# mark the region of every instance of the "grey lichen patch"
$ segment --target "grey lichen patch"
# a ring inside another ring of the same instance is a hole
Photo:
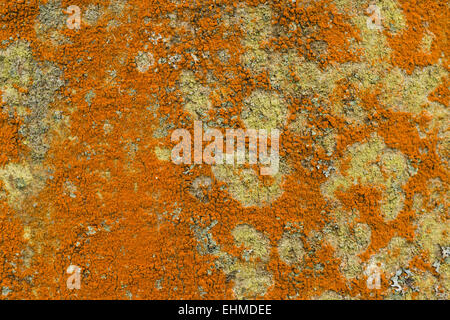
[[[45,4],[41,4],[39,7],[40,12],[36,20],[35,19],[34,30],[35,30],[37,39],[44,42],[49,41],[52,45],[56,46],[71,42],[68,38],[61,33],[62,30],[67,27],[67,19],[70,17],[63,12],[65,8],[61,7],[61,1],[59,0],[56,1],[52,0]]]
[[[47,31],[50,29],[62,29],[66,24],[67,17],[64,13],[61,4],[61,0],[51,0],[46,3],[39,6],[40,11],[39,15],[37,19],[41,25],[42,31]]]
[[[107,31],[110,32],[116,28],[118,28],[121,24],[122,23],[114,19],[113,19],[109,21],[108,22],[106,28]]]
[[[211,189],[212,180],[210,177],[204,176],[199,176],[193,181],[189,189],[189,193],[200,201],[205,203],[209,202],[208,193]]]
[[[33,84],[29,90],[26,102],[26,106],[32,111],[24,118],[25,126],[21,128],[21,132],[26,138],[26,142],[32,150],[32,159],[38,161],[43,160],[48,150],[47,138],[47,134],[49,127],[48,118],[50,105],[54,100],[55,94],[64,84],[62,77],[62,72],[57,68],[49,63],[45,63],[38,68],[34,74]]]
[[[29,43],[19,41],[0,51],[0,88],[4,104],[3,111],[8,113],[12,118],[16,113],[24,120],[19,130],[19,134],[23,136],[23,143],[29,147],[30,155],[21,164],[8,163],[5,167],[0,168],[1,176],[8,194],[8,201],[13,208],[19,209],[27,197],[37,194],[43,186],[48,173],[42,166],[42,162],[45,158],[48,150],[51,137],[49,131],[51,124],[58,119],[52,116],[50,106],[54,101],[57,92],[64,84],[62,71],[50,62],[41,62],[34,59]]]
[[[408,163],[407,158],[401,152],[387,148],[382,139],[375,135],[373,135],[368,142],[362,144],[358,143],[348,148],[347,152],[343,159],[350,158],[350,163],[346,177],[338,172],[332,174],[326,183],[322,184],[322,191],[325,196],[329,198],[335,198],[334,194],[337,189],[345,190],[352,185],[359,183],[368,185],[381,186],[380,190],[383,192],[383,197],[381,210],[386,221],[395,219],[403,207],[404,199],[404,193],[402,187],[411,175],[412,169]]]
[[[392,292],[391,296],[393,299],[397,299],[401,296],[406,295],[408,300],[412,300],[412,292],[420,292],[415,283],[415,273],[410,270],[411,269],[405,268],[399,268],[396,272],[391,278],[391,284]]]
[[[88,105],[91,106],[92,102],[92,101],[97,95],[93,89],[89,90],[85,95],[85,100]]]
[[[217,220],[213,220],[210,225],[203,228],[199,227],[197,224],[193,224],[191,228],[193,231],[198,243],[197,247],[197,251],[202,255],[222,255],[221,250],[220,252],[220,247],[214,239],[212,235],[211,230],[218,222]]]
[[[231,57],[227,49],[222,49],[224,50],[219,50],[217,53],[219,59],[222,63],[226,64],[229,60]],[[192,54],[194,60],[199,60],[197,59],[199,58],[195,59],[195,55]]]
[[[63,190],[64,194],[72,198],[76,198],[77,197],[77,193],[78,189],[76,185],[73,182],[69,181],[65,181]]]
[[[91,4],[89,4],[85,12],[82,16],[83,22],[84,22],[91,26],[95,26],[96,25],[98,21],[104,13],[104,8],[98,4],[97,5]]]
[[[20,129],[20,134],[25,137],[24,144],[28,145],[31,149],[31,155],[33,160],[38,161],[42,160],[47,152],[48,148],[46,140],[49,127],[49,106],[54,100],[56,92],[65,84],[62,78],[62,71],[51,63],[47,62],[39,62],[34,60],[31,50],[28,44],[24,42],[17,42],[4,50],[0,51],[0,63],[2,71],[0,77],[0,89],[4,92],[3,97],[3,101],[9,106],[9,112],[16,112],[24,118],[24,124]],[[22,90],[18,90],[16,86],[19,86]]]
[[[153,127],[153,137],[158,139],[169,136],[168,135],[170,130],[174,128],[174,124],[168,121],[167,122],[167,117],[161,117],[159,120],[159,125]]]
[[[305,252],[302,240],[299,234],[293,234],[285,232],[282,237],[278,244],[278,253],[281,260],[290,265],[299,264],[303,261],[303,259]]]
[[[117,16],[121,16],[126,8],[127,4],[127,0],[111,0],[109,6],[108,5],[108,10]]]
[[[153,56],[151,53],[139,51],[138,54],[135,59],[137,69],[140,73],[144,73],[148,71],[151,66],[155,63]]]

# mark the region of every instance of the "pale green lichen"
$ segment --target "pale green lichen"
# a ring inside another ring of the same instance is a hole
[[[212,91],[207,87],[202,85],[195,77],[194,73],[190,71],[182,71],[180,78],[180,89],[183,95],[184,101],[184,109],[190,113],[195,120],[200,120],[204,118],[208,110],[211,109],[210,92]]]
[[[261,90],[258,90],[253,92],[244,102],[244,108],[241,117],[248,129],[265,129],[269,134],[272,129],[283,127],[286,122],[287,115],[288,113],[286,104],[278,94],[274,92],[269,92]]]
[[[272,283],[272,276],[268,270],[266,265],[269,260],[270,246],[268,239],[264,235],[248,225],[238,225],[233,229],[232,234],[235,240],[236,245],[245,247],[242,259],[238,260],[229,258],[223,259],[218,259],[222,262],[222,268],[225,273],[231,276],[234,281],[234,292],[237,299],[242,299],[255,298],[264,296],[268,288]]]
[[[216,256],[215,267],[225,273],[228,282],[232,280],[234,284],[233,288],[234,294],[237,299],[253,299],[264,296],[270,286],[273,282],[271,274],[266,267],[270,257],[270,243],[267,237],[251,226],[244,224],[238,225],[231,231],[237,247],[243,247],[243,252],[241,257],[237,258],[223,251],[213,238],[211,230],[218,222],[215,220],[207,227],[201,228],[195,224],[191,226],[198,242],[197,251],[203,255],[212,255]]]
[[[256,230],[252,227],[244,224],[245,225],[239,225],[234,228],[232,232],[235,241],[237,246],[244,246],[250,248],[251,252],[249,252],[249,259],[256,260],[260,260],[266,262],[269,260],[270,250],[269,240],[261,233]]]
[[[282,195],[283,191],[281,185],[283,178],[281,171],[272,176],[273,182],[269,183],[266,186],[260,179],[254,169],[246,169],[236,166],[224,164],[225,165],[217,165],[213,166],[212,171],[217,179],[228,184],[228,191],[233,198],[241,203],[243,207],[257,206],[262,207],[270,204]]]
[[[419,252],[414,243],[409,241],[404,238],[400,237],[393,237],[389,243],[386,247],[381,249],[375,254],[371,256],[370,262],[374,262],[380,265],[380,269],[384,274],[386,278],[391,278],[399,269],[407,267],[412,258],[419,253]]]
[[[28,195],[34,194],[43,187],[44,181],[37,176],[33,175],[31,167],[26,163],[10,163],[0,169],[0,178],[7,193],[8,204],[15,209],[20,209]]]
[[[305,252],[302,241],[299,234],[295,234],[287,233],[285,232],[280,240],[278,244],[278,253],[281,260],[290,265],[302,263]]]
[[[412,74],[408,75],[398,67],[392,69],[382,80],[383,88],[383,92],[380,97],[383,104],[395,110],[404,111],[418,114],[425,110],[429,103],[428,96],[432,92],[440,85],[442,78],[449,73],[440,65],[432,65],[434,66],[425,67],[420,69],[416,68]]]
[[[348,213],[338,209],[333,211],[332,215],[335,221],[324,229],[325,239],[335,250],[335,254],[341,261],[340,268],[342,272],[347,279],[352,279],[364,272],[362,261],[359,255],[367,249],[370,243],[371,237],[371,229],[368,224],[358,223],[351,227],[350,224],[354,220],[354,216],[349,215]]]
[[[344,158],[350,158],[350,161],[346,176],[338,172],[332,174],[328,180],[322,187],[322,191],[325,196],[329,198],[335,198],[335,191],[340,190],[344,190],[357,183],[381,187],[380,190],[383,194],[381,210],[386,221],[394,220],[403,207],[404,197],[404,193],[402,187],[411,175],[411,169],[406,158],[401,152],[387,148],[382,139],[375,135],[367,142],[362,144],[358,143],[348,148]]]
[[[165,161],[170,161],[171,157],[171,150],[167,148],[162,148],[157,146],[156,148],[155,146],[154,152],[158,159],[158,160]]]

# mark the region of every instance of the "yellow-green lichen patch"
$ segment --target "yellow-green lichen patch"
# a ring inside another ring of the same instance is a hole
[[[17,42],[3,50],[0,51],[0,87],[6,87],[10,88],[14,85],[21,87],[27,87],[31,83],[33,76],[33,71],[34,67],[33,56],[31,49],[27,43],[23,42]]]
[[[398,0],[379,0],[374,3],[379,6],[383,22],[383,26],[390,30],[390,31],[394,33],[398,33],[404,31],[406,27],[406,20]]]
[[[183,95],[184,101],[184,109],[190,113],[194,117],[192,118],[200,120],[206,117],[207,112],[211,107],[210,95],[211,91],[208,87],[203,86],[195,77],[194,73],[191,71],[182,71],[180,78],[180,89]]]
[[[115,15],[117,16],[121,16],[126,8],[127,6],[127,0],[112,0],[109,5],[107,9]]]
[[[442,257],[439,245],[444,246],[448,245],[449,243],[448,235],[450,234],[450,225],[447,219],[443,216],[443,212],[430,212],[424,211],[416,221],[417,229],[416,233],[417,235],[417,241],[421,249],[427,251],[431,262],[439,261]]]
[[[219,254],[219,257],[216,261],[216,267],[222,270],[226,275],[227,281],[233,281],[233,287],[234,297],[241,300],[244,299],[254,299],[263,297],[267,292],[268,288],[273,284],[273,278],[271,274],[268,270],[265,264],[256,262],[247,262],[236,259],[227,254]]]
[[[302,241],[299,235],[287,233],[285,232],[280,240],[278,244],[278,253],[281,260],[290,265],[295,264],[300,264],[303,260],[305,252]]]
[[[156,148],[155,146],[154,152],[158,159],[162,161],[170,161],[171,157],[171,150],[167,148],[162,148],[157,146]]]
[[[371,237],[371,230],[368,224],[361,223],[353,224],[353,218],[349,213],[337,209],[333,213],[334,222],[326,227],[324,230],[325,238],[329,244],[331,244],[335,251],[335,255],[341,260],[340,268],[342,272],[347,279],[351,279],[361,275],[364,271],[361,259],[359,255],[367,249],[370,243]]]
[[[425,33],[422,39],[421,46],[422,51],[429,53],[431,53],[432,44],[435,39],[434,35],[430,32],[426,34]]]
[[[244,224],[238,225],[232,230],[232,234],[236,247],[242,247],[243,251],[241,257],[236,257],[223,251],[213,238],[210,230],[218,223],[214,221],[208,226],[203,229],[194,224],[192,228],[198,242],[197,251],[203,255],[211,255],[215,256],[215,267],[225,273],[227,282],[233,281],[233,290],[235,298],[240,299],[254,299],[264,296],[273,282],[272,276],[267,267],[270,254],[270,244],[267,237],[249,225]]]
[[[406,268],[413,257],[419,253],[418,249],[416,247],[413,242],[407,240],[401,237],[393,237],[387,246],[371,257],[370,261],[379,264],[381,269],[384,274],[386,278],[390,278],[394,276],[397,271],[402,268]]]
[[[283,192],[281,185],[282,183],[283,175],[280,171],[272,177],[272,181],[266,184],[261,181],[254,169],[245,169],[240,166],[224,165],[226,164],[213,166],[212,170],[217,180],[227,183],[229,192],[232,198],[240,202],[242,206],[247,207],[254,206],[263,207],[268,205],[280,197]]]
[[[256,230],[252,227],[248,225],[238,225],[233,229],[232,234],[237,246],[241,246],[242,245],[249,249],[248,254],[248,260],[259,260],[267,262],[269,259],[270,249],[269,240],[261,233]]]
[[[325,196],[333,198],[336,190],[345,190],[352,185],[359,184],[374,185],[380,187],[384,195],[381,206],[381,210],[386,221],[394,220],[403,207],[404,199],[404,194],[402,187],[410,176],[410,168],[406,158],[401,152],[389,149],[378,136],[374,135],[368,142],[362,144],[358,143],[348,148],[347,153],[343,159],[350,159],[348,168],[342,173],[337,172],[332,174],[328,180],[322,187]]]
[[[428,107],[429,102],[428,97],[440,84],[442,78],[449,73],[441,66],[437,65],[427,67],[421,68],[416,68],[412,74],[408,75],[398,67],[394,68],[382,79],[383,87],[383,91],[380,97],[383,103],[394,110],[410,112],[416,114],[418,114]]]
[[[314,298],[317,300],[344,300],[344,299],[341,295],[336,292],[331,290],[327,290],[318,297]]]
[[[245,36],[242,41],[243,46],[246,47],[246,52],[242,55],[241,60],[244,66],[255,73],[261,72],[270,68],[269,62],[270,60],[269,54],[266,50],[262,49],[262,43],[271,37],[271,25],[272,13],[270,7],[265,5],[261,5],[254,8],[247,8],[243,7],[238,9],[237,19],[242,20],[242,26]]]
[[[10,163],[0,169],[0,177],[7,192],[8,203],[12,208],[20,209],[23,202],[28,196],[35,194],[43,187],[44,181],[43,181],[37,177],[33,176],[31,168],[26,164]]]
[[[237,299],[246,299],[253,298],[253,299],[264,296],[266,293],[268,288],[272,283],[272,277],[265,267],[258,265],[254,265],[249,263],[241,265],[236,268],[237,271],[235,279],[234,292]]]
[[[256,90],[245,100],[243,113],[241,113],[241,117],[245,124],[247,129],[265,129],[269,134],[271,129],[279,128],[283,127],[286,122],[288,112],[286,103],[283,100],[276,92],[269,92],[261,90]]]
[[[273,282],[272,275],[268,270],[266,265],[269,260],[270,250],[270,244],[268,239],[260,232],[248,225],[238,225],[232,231],[236,246],[243,246],[244,248],[242,255],[239,259],[233,258],[228,254],[224,253],[219,254],[219,257],[216,262],[216,266],[223,270],[229,280],[234,282],[234,294],[237,299],[253,299],[264,296]]]
[[[342,75],[336,68],[329,67],[323,71],[315,62],[307,61],[303,58],[299,63],[293,66],[295,74],[297,90],[304,95],[310,95],[315,94],[326,99],[330,95],[335,85],[335,82],[340,79]]]
[[[250,48],[257,49],[261,46],[262,41],[267,41],[270,37],[272,21],[272,12],[270,7],[266,5],[260,5],[256,7],[241,7],[237,9],[237,17],[241,22],[244,33],[246,36],[243,40],[243,45]]]

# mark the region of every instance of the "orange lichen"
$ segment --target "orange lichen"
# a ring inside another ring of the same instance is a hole
[[[0,15],[5,27],[0,30],[3,49],[18,39],[28,42],[38,64],[50,63],[63,72],[64,84],[49,100],[49,111],[38,120],[46,124],[45,143],[49,146],[44,159],[36,161],[25,146],[19,129],[28,117],[13,115],[14,104],[0,111],[0,169],[9,163],[26,162],[35,178],[46,183],[37,192],[20,191],[27,200],[21,210],[10,209],[5,188],[0,207],[1,252],[0,288],[6,298],[51,299],[226,299],[236,298],[233,270],[219,265],[218,261],[271,274],[266,290],[252,290],[243,297],[274,299],[319,299],[334,291],[340,298],[381,299],[391,296],[391,271],[381,274],[381,289],[369,290],[364,273],[349,279],[342,271],[342,258],[323,234],[335,224],[348,223],[351,234],[359,222],[367,225],[371,232],[369,246],[355,255],[364,266],[397,236],[416,246],[416,221],[428,211],[441,210],[442,223],[448,223],[448,167],[439,154],[438,143],[445,140],[438,128],[430,126],[433,114],[401,112],[383,105],[381,83],[374,80],[364,87],[356,71],[345,73],[349,66],[363,69],[364,50],[359,45],[362,31],[352,22],[353,14],[343,14],[333,1],[249,1],[211,0],[181,2],[124,0],[35,1],[2,2]],[[257,91],[283,102],[285,119],[274,121],[281,131],[280,154],[283,166],[282,179],[261,176],[257,166],[241,167],[254,172],[263,189],[279,183],[280,196],[251,206],[238,202],[230,190],[230,181],[220,181],[209,165],[175,165],[154,151],[172,149],[171,131],[183,127],[193,133],[195,119],[222,130],[247,126],[242,116],[249,97]],[[386,37],[391,53],[389,62],[411,74],[415,69],[447,61],[448,5],[443,1],[399,1],[408,27],[398,34],[385,30],[377,35]],[[404,194],[404,202],[396,218],[386,222],[381,212],[385,184],[350,181],[351,156],[347,151],[355,144],[367,143],[374,134],[390,149],[400,152],[412,173],[398,191]],[[236,241],[233,232],[238,225],[249,225],[267,238],[268,260],[244,258],[250,247]],[[303,260],[289,264],[281,259],[276,247],[285,234],[294,234],[304,249]],[[317,81],[325,81],[329,70],[335,71],[329,91],[300,88],[303,75],[296,64],[314,63]],[[46,19],[61,19],[58,13],[72,4],[80,7],[83,19],[80,31],[65,27],[66,14],[59,23]],[[430,102],[448,106],[448,76],[427,96]],[[430,271],[431,256],[417,254],[397,267]],[[67,290],[67,266],[76,265],[82,269],[81,290]],[[349,185],[324,196],[323,186],[337,170]],[[420,44],[425,33],[434,34],[430,52],[421,52]],[[28,97],[31,88],[16,87],[21,96]],[[20,100],[27,110],[32,110],[31,99]],[[437,179],[439,186],[431,190],[429,183]],[[247,35],[263,34],[260,39],[249,39]],[[423,204],[415,208],[415,199],[420,196]],[[393,251],[394,259],[402,255]],[[282,61],[277,69],[274,61]]]
[[[16,118],[9,118],[7,114],[3,113],[0,113],[0,143],[2,147],[0,151],[0,167],[4,166],[7,162],[12,161],[16,161],[18,160],[21,149],[24,149],[21,143],[19,135],[18,137],[18,132],[20,124],[20,120]]]

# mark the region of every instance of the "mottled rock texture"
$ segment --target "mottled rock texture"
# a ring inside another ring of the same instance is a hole
[[[0,4],[0,299],[450,299],[449,151],[449,7],[447,1],[392,0],[242,1],[217,0],[183,1],[99,0],[2,0]],[[171,161],[171,134],[176,128],[194,132],[194,121],[201,121],[204,129],[261,129],[281,132],[279,170],[273,177],[259,174],[260,165],[199,164],[177,165]],[[80,288],[70,289],[67,285],[71,265],[80,268]]]

